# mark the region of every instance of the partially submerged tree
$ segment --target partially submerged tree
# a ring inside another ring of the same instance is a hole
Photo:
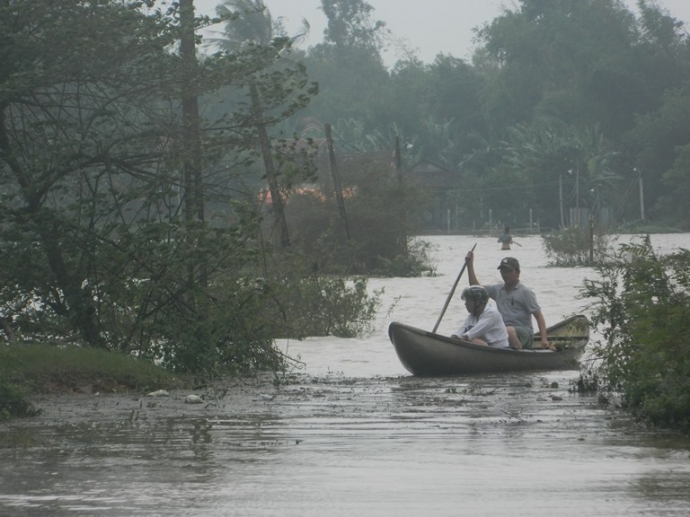
[[[594,381],[600,388],[621,394],[624,406],[643,422],[662,427],[674,427],[690,433],[690,342],[687,337],[690,330],[690,279],[688,272],[690,265],[690,251],[682,249],[665,256],[659,256],[652,248],[650,240],[647,235],[641,242],[623,245],[611,260],[598,266],[596,280],[586,280],[582,295],[592,299],[593,324],[599,327],[602,337],[593,350],[595,360],[590,371],[585,371],[579,386],[584,387]]]
[[[68,326],[78,331],[82,340],[91,345],[106,346],[98,311],[99,298],[96,291],[101,276],[110,277],[97,267],[104,254],[104,242],[115,248],[118,226],[133,223],[142,209],[154,209],[156,202],[151,196],[151,187],[160,188],[160,178],[170,171],[162,160],[162,148],[174,138],[170,131],[171,104],[159,101],[169,96],[166,85],[173,77],[173,58],[165,49],[174,42],[167,20],[158,13],[145,16],[140,10],[116,1],[97,5],[77,0],[69,0],[58,5],[48,1],[5,3],[1,7],[3,71],[0,81],[0,168],[3,187],[3,234],[5,285],[21,295],[37,314],[49,312],[70,322]]]
[[[265,307],[276,303],[270,277],[256,274],[261,219],[251,200],[232,195],[230,177],[222,186],[214,162],[231,154],[238,169],[250,162],[257,148],[255,109],[238,104],[226,115],[205,126],[194,105],[197,98],[233,82],[245,85],[259,77],[256,86],[270,120],[287,116],[307,101],[303,69],[277,70],[270,68],[290,42],[280,38],[265,46],[253,45],[233,53],[222,53],[197,61],[194,50],[195,28],[210,21],[193,17],[191,0],[162,11],[153,1],[144,6],[123,1],[0,2],[0,177],[2,185],[0,211],[0,310],[6,336],[70,342],[137,353],[176,369],[211,373],[219,369],[278,368],[284,359],[271,343],[277,331]],[[222,209],[207,220],[203,208],[211,201]],[[187,46],[178,52],[182,32]],[[179,19],[180,8],[186,9],[184,23]]]

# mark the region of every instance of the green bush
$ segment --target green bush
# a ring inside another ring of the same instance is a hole
[[[602,261],[609,251],[611,238],[605,234],[594,229],[573,227],[542,235],[542,245],[551,265],[562,267],[569,267],[594,264]]]
[[[677,428],[690,433],[690,251],[684,250],[665,256],[656,256],[647,235],[640,244],[621,245],[617,254],[612,261],[597,267],[599,279],[585,281],[583,296],[594,299],[592,321],[600,327],[603,337],[595,346],[594,353],[598,360],[593,367],[603,389],[620,393],[625,407],[641,420],[659,426]]]
[[[286,204],[286,216],[288,221],[293,248],[303,255],[306,260],[316,265],[321,273],[332,274],[391,276],[417,276],[431,270],[424,248],[416,245],[409,237],[413,232],[419,212],[427,201],[423,190],[412,186],[403,186],[390,174],[389,163],[383,168],[375,164],[359,164],[342,170],[347,230],[328,181],[323,178],[312,189],[293,193]]]
[[[9,419],[13,417],[21,417],[34,415],[38,412],[27,399],[24,390],[0,378],[0,421]]]
[[[280,298],[279,307],[285,316],[283,320],[285,324],[283,337],[301,338],[309,336],[322,336],[333,335],[339,337],[353,337],[371,332],[371,323],[380,304],[379,297],[382,292],[377,290],[371,297],[367,291],[367,279],[359,278],[349,280],[342,278],[325,278],[311,277],[285,283]]]
[[[431,261],[428,254],[431,246],[429,242],[419,239],[414,239],[408,243],[407,253],[397,255],[392,258],[379,257],[379,267],[371,272],[372,276],[389,277],[410,277],[431,276],[435,276],[435,268],[431,265]]]
[[[272,338],[289,338],[300,339],[310,336],[325,336],[352,337],[369,333],[380,304],[381,291],[369,292],[367,278],[339,275],[324,275],[316,268],[307,265],[301,255],[284,254],[281,260],[268,264],[265,278],[260,281],[264,283],[264,294],[261,313],[264,319],[266,328]]]

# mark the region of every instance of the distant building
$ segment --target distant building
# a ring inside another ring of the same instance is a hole
[[[403,172],[404,180],[418,183],[421,187],[429,189],[432,196],[432,202],[424,215],[424,224],[430,231],[448,231],[448,217],[449,213],[454,215],[456,202],[449,199],[449,192],[460,190],[460,177],[459,172],[445,165],[430,161],[423,160]],[[451,216],[451,229],[452,222],[455,218]]]

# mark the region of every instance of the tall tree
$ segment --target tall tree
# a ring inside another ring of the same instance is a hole
[[[626,145],[631,151],[632,160],[629,164],[631,179],[636,179],[636,175],[632,172],[635,168],[644,182],[648,209],[651,218],[662,217],[672,221],[677,218],[682,221],[686,221],[687,205],[680,180],[686,176],[681,173],[683,163],[687,163],[687,147],[690,143],[690,134],[688,130],[688,120],[690,116],[690,86],[670,91],[664,96],[659,110],[639,117],[635,128],[627,134]],[[666,181],[658,181],[662,177],[666,177]]]
[[[557,127],[562,124],[575,127],[580,132],[598,126],[606,141],[620,150],[615,160],[605,160],[607,169],[616,169],[616,175],[633,179],[633,169],[639,161],[635,148],[624,145],[634,140],[635,126],[659,108],[666,90],[678,88],[688,80],[687,40],[680,23],[665,14],[653,2],[639,1],[641,15],[639,20],[617,0],[557,0],[552,2],[521,0],[515,10],[507,10],[479,32],[483,48],[474,61],[485,73],[484,104],[493,139],[498,139],[507,128],[544,123]],[[652,206],[663,193],[660,171],[651,176],[649,167],[644,167]],[[604,161],[581,160],[582,171],[598,169]],[[612,194],[612,189],[601,190]]]
[[[525,176],[532,184],[529,190],[532,196],[531,205],[535,210],[534,216],[540,219],[545,226],[556,227],[560,225],[560,201],[559,188],[565,185],[566,191],[563,202],[568,207],[586,207],[594,214],[605,205],[612,206],[621,177],[614,172],[615,153],[598,128],[586,128],[580,129],[570,126],[549,124],[542,122],[528,126],[524,125],[511,128],[509,137],[504,146],[505,159],[514,170]]]
[[[203,232],[199,231],[203,225],[205,217],[204,212],[204,191],[202,173],[202,153],[200,128],[201,124],[197,91],[194,86],[194,81],[198,71],[198,63],[196,53],[196,42],[193,0],[180,0],[180,22],[181,36],[180,43],[181,71],[180,78],[182,97],[182,142],[183,151],[183,182],[185,190],[185,219],[187,224],[188,242],[191,248],[198,246],[203,248]],[[200,280],[204,285],[206,281],[205,264],[200,264],[200,279],[196,278],[196,265],[189,265],[190,285]]]
[[[276,328],[272,299],[283,285],[252,269],[259,252],[260,220],[253,203],[233,193],[230,173],[248,168],[257,154],[256,116],[246,96],[221,116],[211,108],[211,122],[198,115],[193,98],[211,101],[223,85],[247,87],[255,79],[267,124],[289,116],[309,99],[303,66],[276,67],[290,41],[277,37],[268,45],[247,45],[235,52],[220,52],[196,60],[193,43],[199,39],[197,28],[211,21],[191,15],[191,2],[132,3],[127,0],[0,2],[0,318],[1,332],[42,340],[85,344],[135,353],[178,370],[193,370],[208,375],[219,372],[280,367],[283,356],[273,346]],[[209,282],[191,282],[189,270],[202,263]],[[213,207],[207,219],[197,209],[213,195]],[[344,282],[332,287],[336,297],[345,292]],[[227,156],[238,159],[230,166],[216,162]],[[188,245],[190,225],[199,237]],[[196,188],[199,175],[205,188]],[[188,38],[180,50],[181,34]]]
[[[377,52],[381,49],[383,33],[386,24],[379,20],[373,22],[371,15],[374,9],[370,4],[363,0],[321,0],[322,9],[327,18],[328,23],[324,33],[326,43],[334,45],[338,49],[346,52],[355,48],[366,49]]]
[[[16,289],[65,320],[76,329],[85,343],[104,346],[96,304],[94,275],[100,240],[108,237],[112,217],[131,218],[123,209],[128,200],[120,190],[136,176],[145,177],[159,163],[161,143],[167,134],[159,124],[147,125],[146,121],[166,118],[166,106],[146,103],[157,97],[165,97],[164,78],[170,78],[170,58],[164,48],[173,41],[165,20],[159,14],[145,15],[135,6],[113,1],[97,5],[78,0],[57,3],[40,0],[33,2],[4,2],[0,7],[2,70],[0,77],[0,171],[3,187],[2,229],[6,240],[25,250],[26,263],[11,253],[12,248],[4,247],[18,270]],[[121,210],[108,213],[104,203]]]
[[[381,56],[387,32],[384,22],[372,19],[373,7],[362,0],[322,0],[322,8],[328,20],[323,42],[311,48],[305,61],[311,77],[319,83],[320,93],[309,106],[308,114],[317,114],[322,122],[337,123],[338,119],[353,117],[360,120],[370,129],[394,122],[391,105],[387,105],[389,77]]]

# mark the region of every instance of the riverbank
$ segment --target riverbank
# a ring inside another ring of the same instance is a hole
[[[51,393],[32,394],[28,398],[38,413],[33,416],[22,418],[22,425],[38,426],[71,425],[90,422],[104,424],[119,422],[152,422],[174,418],[194,418],[214,415],[231,407],[236,411],[250,411],[258,405],[275,398],[275,389],[269,378],[264,379],[220,380],[208,385],[198,387],[176,388],[159,388],[143,393],[122,390],[107,392],[100,392],[85,384],[79,391],[61,389]]]
[[[271,374],[239,379],[233,378],[222,379],[194,388],[159,389],[146,393],[120,391],[107,393],[67,390],[32,395],[28,398],[36,411],[34,415],[0,424],[0,437],[4,436],[5,447],[20,446],[23,433],[12,432],[21,429],[42,429],[93,426],[108,428],[115,426],[159,428],[169,422],[202,421],[206,419],[228,419],[240,415],[247,418],[293,418],[306,413],[314,417],[340,417],[359,414],[363,411],[382,414],[390,409],[390,401],[380,396],[390,383],[400,381],[392,378],[354,379],[336,375],[314,376],[298,373],[284,376],[278,385]],[[456,397],[458,380],[450,378],[435,380],[439,392]],[[409,385],[425,382],[411,377],[404,381]]]
[[[32,405],[32,399],[43,394],[115,394],[145,393],[158,389],[179,389],[190,385],[190,380],[173,374],[149,362],[120,353],[86,347],[49,345],[28,343],[17,345],[0,346],[0,420],[34,415],[38,409]]]

